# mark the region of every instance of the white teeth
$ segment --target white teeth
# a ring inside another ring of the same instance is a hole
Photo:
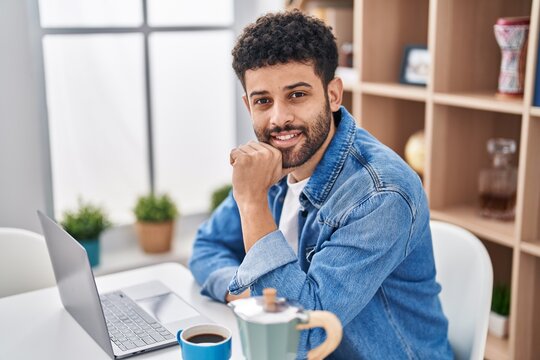
[[[291,134],[287,135],[279,136],[276,136],[277,139],[284,141],[284,140],[288,140],[296,136],[297,135]]]

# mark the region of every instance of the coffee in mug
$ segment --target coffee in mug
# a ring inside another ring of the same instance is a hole
[[[231,331],[223,326],[216,324],[202,324],[195,325],[179,331],[177,334],[177,339],[181,347],[183,360],[229,360],[232,354],[231,341]]]
[[[210,333],[206,333],[204,334],[200,334],[192,336],[186,339],[187,342],[189,342],[197,344],[206,343],[217,343],[221,342],[225,340],[225,337],[222,336],[217,334]]]

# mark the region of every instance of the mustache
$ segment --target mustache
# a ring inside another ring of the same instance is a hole
[[[265,142],[269,141],[272,133],[277,133],[285,131],[294,131],[292,130],[300,131],[304,133],[308,133],[308,129],[304,126],[295,126],[288,124],[282,127],[280,126],[271,127],[273,128],[268,128],[263,131],[264,141]]]

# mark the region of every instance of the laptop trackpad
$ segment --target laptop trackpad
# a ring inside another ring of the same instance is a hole
[[[163,324],[170,323],[189,318],[199,316],[199,313],[179,298],[175,293],[170,292],[165,294],[155,296],[140,300],[136,300],[136,303],[157,320]]]
[[[142,308],[148,313],[164,325],[186,319],[200,316],[200,314],[166,286],[159,281],[152,281],[125,288],[121,290],[138,304]]]

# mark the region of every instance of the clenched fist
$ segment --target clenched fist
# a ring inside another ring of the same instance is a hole
[[[267,193],[269,188],[280,180],[284,176],[289,173],[292,169],[283,170],[282,165],[282,155],[280,151],[273,147],[267,144],[254,141],[250,142],[232,150],[230,154],[230,162],[233,167],[233,175],[232,179],[233,187],[233,192],[235,199],[239,205],[261,202],[262,201],[267,202]]]

